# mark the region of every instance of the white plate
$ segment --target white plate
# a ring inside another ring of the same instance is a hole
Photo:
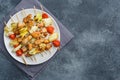
[[[40,54],[36,54],[35,56],[37,60],[36,62],[35,60],[33,61],[28,57],[27,59],[25,56],[25,59],[28,65],[35,65],[40,64],[48,60],[54,55],[57,50],[57,48],[53,47],[50,49],[50,53],[49,51],[45,51],[47,52],[47,54],[44,52]],[[24,63],[21,57],[16,56],[16,55],[13,51],[12,53],[13,48],[9,45],[10,40],[7,36],[6,37],[4,32],[4,34],[4,41],[6,48],[11,56],[16,60],[19,61],[19,62],[24,64]],[[23,18],[25,17],[22,10],[18,12],[12,16],[12,20],[13,18],[15,22],[18,22],[18,20],[16,16],[17,13],[18,16],[20,21],[22,22]],[[50,17],[51,17],[53,21],[53,25],[55,29],[55,32],[57,32],[59,36],[58,39],[59,41],[60,39],[60,31],[58,26],[55,20],[47,13],[49,16]],[[34,9],[30,8],[32,9],[26,9],[24,10],[27,15],[30,14],[32,14],[32,16],[36,14],[35,13]],[[7,26],[10,27],[10,25],[12,22],[12,21],[10,18],[8,22],[7,21]],[[35,9],[37,13],[40,12],[41,14],[42,11],[38,9]],[[43,58],[42,56],[43,54]]]

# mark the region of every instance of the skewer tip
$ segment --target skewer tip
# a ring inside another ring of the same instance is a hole
[[[41,56],[44,57],[42,53],[41,52]]]
[[[29,58],[33,61],[34,61],[32,57]]]
[[[33,55],[34,60],[37,61],[36,57]]]
[[[24,57],[24,55],[22,55],[22,58],[25,65],[27,65],[27,63]]]
[[[40,7],[43,13],[43,10],[44,12],[43,7],[40,3]]]
[[[58,47],[57,49],[59,52],[60,48],[60,47]]]
[[[50,54],[52,53],[50,52],[52,51],[48,50]]]
[[[6,25],[7,25],[5,20],[4,23]]]
[[[23,10],[24,10],[24,8],[20,8]]]
[[[34,9],[36,9],[35,5],[34,7],[33,5]]]
[[[11,14],[10,17],[11,18],[12,18]]]

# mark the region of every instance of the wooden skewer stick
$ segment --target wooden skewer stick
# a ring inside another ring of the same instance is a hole
[[[11,15],[10,14],[10,19],[11,17],[12,22],[15,22]]]
[[[50,54],[52,53],[50,52],[52,51],[48,50]]]
[[[6,22],[4,21],[5,26],[7,26],[8,27]]]
[[[34,54],[33,56],[34,60],[37,61],[36,57],[35,56]]]
[[[27,63],[24,57],[24,55],[22,55],[22,58],[25,64],[26,66],[27,64]]]
[[[42,11],[42,14],[44,10],[42,5],[40,3],[40,7]]]
[[[37,61],[36,57],[35,56],[34,54],[33,56],[34,60]]]
[[[40,53],[42,57],[44,56],[42,55],[44,54]]]
[[[26,13],[23,7],[22,10],[22,11],[25,16],[26,16]]]
[[[21,11],[23,12],[21,12],[23,16],[26,16],[24,12],[24,10]]]
[[[30,56],[30,57],[33,62],[35,60],[37,63],[37,60],[35,56],[36,55],[34,55]],[[33,58],[32,59],[32,57],[33,57]],[[33,61],[33,59],[34,59],[34,60]]]
[[[18,20],[19,23],[20,21],[18,15],[16,13],[16,16]]]
[[[60,47],[58,47],[57,49],[59,52],[60,48]]]
[[[37,14],[35,5],[34,8],[34,13]]]
[[[44,49],[45,54],[47,54],[47,53]]]
[[[30,55],[30,59],[33,61],[34,61],[32,57]]]

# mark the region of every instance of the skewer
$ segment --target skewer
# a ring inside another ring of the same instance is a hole
[[[44,54],[40,53],[42,57],[44,56],[42,55]]]
[[[19,23],[20,21],[18,15],[16,13],[16,16],[18,20]]]
[[[27,65],[27,64],[24,58],[24,55],[22,55],[22,59],[25,65]],[[6,22],[4,20],[4,24],[7,26]]]
[[[25,64],[26,65],[27,65],[26,61],[24,57],[24,55],[22,55],[22,58]]]
[[[37,61],[36,57],[35,56],[34,54],[33,56],[34,60]]]
[[[37,61],[36,57],[33,55],[34,60]]]
[[[26,13],[23,7],[22,10],[22,11],[25,16],[26,16]]]
[[[29,58],[33,61],[34,61],[32,57]]]
[[[25,14],[24,8],[22,8],[22,15],[25,16],[26,16],[26,12]],[[31,57],[30,58],[33,62],[33,58]]]
[[[42,11],[42,14],[44,10],[42,5],[40,3],[40,7]]]
[[[4,21],[5,26],[7,26],[7,23]]]
[[[40,4],[40,7],[42,11],[43,14],[44,11],[43,6]],[[48,49],[49,53],[51,53],[50,49],[49,51]]]
[[[15,22],[12,17],[10,14],[10,17],[13,23],[14,22]]]
[[[34,13],[37,14],[35,5],[34,8]]]
[[[40,4],[40,7],[42,11],[43,14],[44,11],[43,6]],[[60,48],[60,47],[58,47],[57,49],[59,52]],[[48,51],[51,53],[49,50]]]
[[[45,54],[47,54],[47,53],[44,49]]]
[[[43,6],[40,4],[40,7],[42,11],[43,14],[44,11]],[[60,50],[60,47],[58,47],[57,50]],[[51,53],[51,52],[50,51],[50,53]]]
[[[26,13],[24,9],[25,8],[22,8],[22,12],[26,17]],[[31,57],[30,58],[33,62],[33,59],[34,58],[35,61],[37,61],[36,57],[33,55],[33,58]]]
[[[27,63],[24,57],[24,55],[22,55],[23,62],[27,65]],[[19,20],[18,15],[15,16],[18,18],[18,22]],[[10,16],[13,22],[14,22],[14,21],[11,16]]]
[[[60,47],[58,47],[57,49],[59,52],[60,48]]]
[[[33,10],[34,8],[34,13],[37,14],[35,5],[34,7]],[[40,55],[43,57],[43,54]],[[44,51],[46,54],[48,53]]]
[[[48,50],[50,54],[52,53],[50,52],[52,51]]]
[[[40,4],[40,7],[42,11],[43,14],[44,11],[43,6]],[[51,53],[50,49],[49,51],[48,49],[49,53]],[[59,50],[60,50],[59,46],[58,49]]]
[[[26,17],[26,13],[24,9],[24,8],[22,8],[23,12],[25,15]],[[34,60],[37,61],[36,57],[33,55]],[[31,58],[30,56],[31,60],[33,60],[32,57]]]

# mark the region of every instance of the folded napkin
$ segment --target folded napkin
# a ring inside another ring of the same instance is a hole
[[[45,67],[51,60],[51,59],[55,57],[55,55],[56,55],[61,51],[57,51],[53,57],[49,60],[41,64],[32,66],[27,66],[21,63],[20,63],[12,58],[7,51],[5,47],[4,42],[3,36],[4,26],[3,22],[5,21],[7,22],[10,18],[9,16],[14,14],[19,11],[23,8],[25,9],[29,8],[33,8],[33,6],[36,6],[37,9],[40,9],[40,5],[41,3],[37,0],[23,0],[14,8],[16,9],[14,9],[8,14],[7,15],[2,21],[1,19],[0,28],[1,28],[0,31],[0,48],[2,49],[0,49],[5,56],[6,54],[7,59],[9,60],[22,70],[22,71],[26,73],[30,79],[31,80],[35,80],[35,78],[38,74],[38,73],[42,71]],[[44,10],[50,14],[56,21],[57,22],[60,29],[61,37],[61,48],[67,44],[73,37],[73,35],[64,27],[65,26],[61,24],[58,20],[59,19],[56,19],[43,5]]]

